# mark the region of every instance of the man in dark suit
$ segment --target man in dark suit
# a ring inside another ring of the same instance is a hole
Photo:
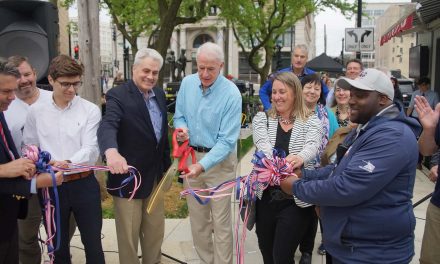
[[[35,165],[31,160],[19,157],[3,114],[7,109],[9,105],[15,98],[15,92],[18,85],[17,80],[20,76],[18,70],[0,59],[0,217],[0,264],[11,264],[18,263],[18,243],[17,218],[22,218],[26,217],[27,209],[27,199],[32,193],[36,193],[36,189],[53,185],[49,174],[41,174],[37,177],[33,177],[36,171]],[[62,175],[58,172],[57,177],[58,184],[62,179]]]
[[[163,197],[154,211],[149,214],[145,211],[153,188],[160,180],[170,165],[166,104],[164,91],[156,86],[160,70],[163,64],[163,58],[158,52],[152,49],[144,48],[137,52],[133,66],[133,79],[108,91],[106,95],[107,105],[105,114],[98,130],[98,141],[101,153],[105,154],[110,171],[107,184],[109,189],[119,187],[124,179],[128,177],[128,164],[138,168],[142,178],[142,183],[135,195],[133,200],[127,201],[134,186],[133,180],[121,190],[110,190],[109,194],[113,195],[117,236],[120,263],[139,263],[137,252],[139,238],[141,239],[142,263],[160,263],[161,255],[161,249],[164,233],[164,214]]]

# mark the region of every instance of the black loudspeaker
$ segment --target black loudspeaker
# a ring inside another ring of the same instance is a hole
[[[15,55],[26,56],[37,72],[39,81],[47,76],[48,67],[51,59],[58,55],[58,37],[59,33],[58,18],[58,10],[52,3],[35,0],[0,0],[0,57],[7,57]]]
[[[410,47],[409,54],[409,77],[411,78],[415,78],[417,79],[428,75],[429,71],[429,61],[430,59],[429,54],[429,50],[428,46],[424,46],[418,45],[411,48]]]

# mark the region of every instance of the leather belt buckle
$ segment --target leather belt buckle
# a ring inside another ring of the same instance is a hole
[[[63,176],[63,182],[68,182],[77,180],[88,177],[89,176],[93,174],[93,171],[83,171],[85,172],[81,172],[72,174],[67,174]]]

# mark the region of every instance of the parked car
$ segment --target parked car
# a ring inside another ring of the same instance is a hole
[[[403,103],[405,111],[409,106],[412,94],[415,90],[415,86],[413,80],[409,79],[398,79],[399,88],[402,94],[403,98]]]

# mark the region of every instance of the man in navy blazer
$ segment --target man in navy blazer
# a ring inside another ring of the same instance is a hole
[[[18,86],[17,80],[20,76],[18,70],[0,59],[0,217],[0,264],[13,264],[18,263],[18,243],[17,218],[25,218],[27,213],[27,199],[32,193],[36,193],[36,188],[48,187],[52,185],[51,176],[45,173],[31,179],[35,175],[36,169],[34,164],[30,159],[20,158],[17,151],[6,122],[3,113],[15,98],[15,92]],[[62,173],[57,173],[57,182],[60,183],[62,179]]]
[[[146,208],[150,195],[154,187],[161,179],[164,173],[171,164],[168,134],[166,101],[164,91],[156,86],[160,70],[163,64],[163,58],[156,50],[145,48],[139,50],[136,54],[133,66],[133,79],[110,90],[106,95],[106,112],[98,130],[98,141],[101,153],[105,155],[110,169],[107,186],[110,189],[119,187],[124,179],[128,177],[128,165],[136,167],[140,172],[142,179],[142,184],[136,192],[133,200],[128,201],[135,182],[133,180],[121,190],[108,190],[114,201],[115,217],[120,263],[139,263],[137,252],[139,238],[141,239],[142,263],[160,263],[161,255],[161,249],[164,233],[164,206],[162,197],[154,211],[147,215]]]

